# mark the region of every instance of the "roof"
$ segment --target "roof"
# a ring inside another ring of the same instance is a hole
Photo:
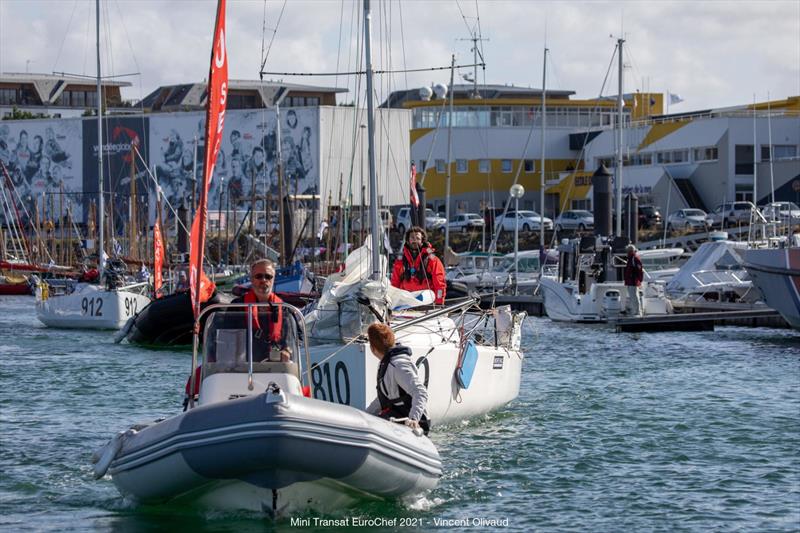
[[[143,98],[141,103],[144,108],[182,107],[205,107],[207,90],[207,81],[161,86]],[[228,82],[229,93],[236,91],[254,91],[260,95],[263,107],[271,107],[278,91],[283,88],[293,92],[306,92],[336,94],[349,92],[347,88],[316,86],[288,83],[280,81],[238,80],[233,79]]]
[[[61,74],[19,73],[0,73],[0,83],[32,85],[42,105],[54,105],[66,88],[76,85],[95,87],[96,83],[96,77]],[[101,85],[105,87],[131,87],[131,82],[102,80]]]
[[[481,100],[541,98],[543,93],[542,89],[510,85],[492,84],[478,84],[477,89]],[[380,107],[400,107],[407,102],[419,102],[424,101],[420,95],[421,87],[411,89],[401,90],[392,92],[388,98]],[[453,99],[471,99],[476,86],[472,84],[453,84]],[[575,94],[576,91],[548,89],[544,92],[547,98],[566,99]]]

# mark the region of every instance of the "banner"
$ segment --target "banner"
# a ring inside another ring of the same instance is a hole
[[[411,202],[414,207],[418,207],[419,203],[419,197],[416,188],[416,176],[417,172],[415,163],[411,163],[411,167],[410,194],[410,198]]]
[[[160,227],[161,222],[160,215],[157,219],[153,229],[154,233],[154,298],[157,299],[161,296],[160,292],[163,282],[162,273],[165,256],[164,244]]]
[[[200,189],[200,200],[191,231],[190,244],[190,285],[191,297],[195,320],[199,315],[201,302],[208,299],[214,291],[213,283],[203,274],[203,262],[209,186],[213,176],[213,172],[222,139],[226,106],[228,79],[228,70],[225,37],[225,0],[219,0],[212,49],[208,91],[205,148],[205,160],[202,183]]]

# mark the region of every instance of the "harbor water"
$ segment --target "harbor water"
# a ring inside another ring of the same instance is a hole
[[[113,333],[46,329],[36,321],[32,297],[6,297],[0,310],[0,530],[123,531],[174,529],[226,531],[299,530],[337,531],[346,526],[363,530],[614,531],[797,531],[800,527],[800,333],[790,330],[725,327],[713,332],[638,334],[618,334],[605,327],[564,325],[544,319],[527,319],[524,330],[525,361],[519,399],[500,411],[476,420],[434,430],[431,435],[441,454],[445,472],[438,487],[424,498],[407,502],[366,502],[330,516],[303,515],[303,521],[271,520],[262,515],[170,506],[137,507],[121,498],[109,478],[94,481],[89,456],[119,429],[179,412],[191,354],[179,351],[155,351],[113,343]]]

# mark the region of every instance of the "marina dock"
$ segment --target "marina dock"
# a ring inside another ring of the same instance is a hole
[[[767,326],[769,320],[769,327],[788,327],[785,323],[778,312],[770,309],[762,309],[758,310],[730,311],[722,311],[698,313],[683,313],[620,318],[609,322],[617,332],[648,332],[671,331],[713,331],[716,325],[732,325]],[[777,325],[778,321],[783,322],[783,326]]]

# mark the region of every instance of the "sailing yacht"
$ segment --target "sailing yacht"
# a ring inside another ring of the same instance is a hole
[[[98,154],[99,189],[99,210],[101,222],[99,226],[99,283],[79,283],[67,290],[58,290],[43,281],[37,284],[36,293],[36,316],[45,326],[61,328],[119,329],[132,317],[150,302],[148,283],[129,283],[122,269],[106,268],[104,246],[104,224],[102,223],[104,210],[103,181],[103,136],[100,59],[99,0],[96,2],[97,94]]]
[[[378,321],[389,324],[395,332],[397,342],[409,347],[429,395],[427,413],[432,425],[444,424],[484,414],[501,407],[516,398],[519,392],[523,354],[521,350],[521,329],[525,314],[512,312],[509,307],[481,310],[476,299],[469,298],[444,307],[433,306],[433,291],[409,292],[390,286],[387,274],[387,257],[380,253],[382,231],[372,231],[370,242],[349,255],[343,271],[329,276],[315,308],[306,315],[305,325],[311,344],[311,397],[364,409],[375,399],[378,362],[369,349],[364,333],[369,324]],[[370,228],[379,228],[378,184],[375,164],[373,91],[369,2],[365,0],[365,58],[366,74]]]

